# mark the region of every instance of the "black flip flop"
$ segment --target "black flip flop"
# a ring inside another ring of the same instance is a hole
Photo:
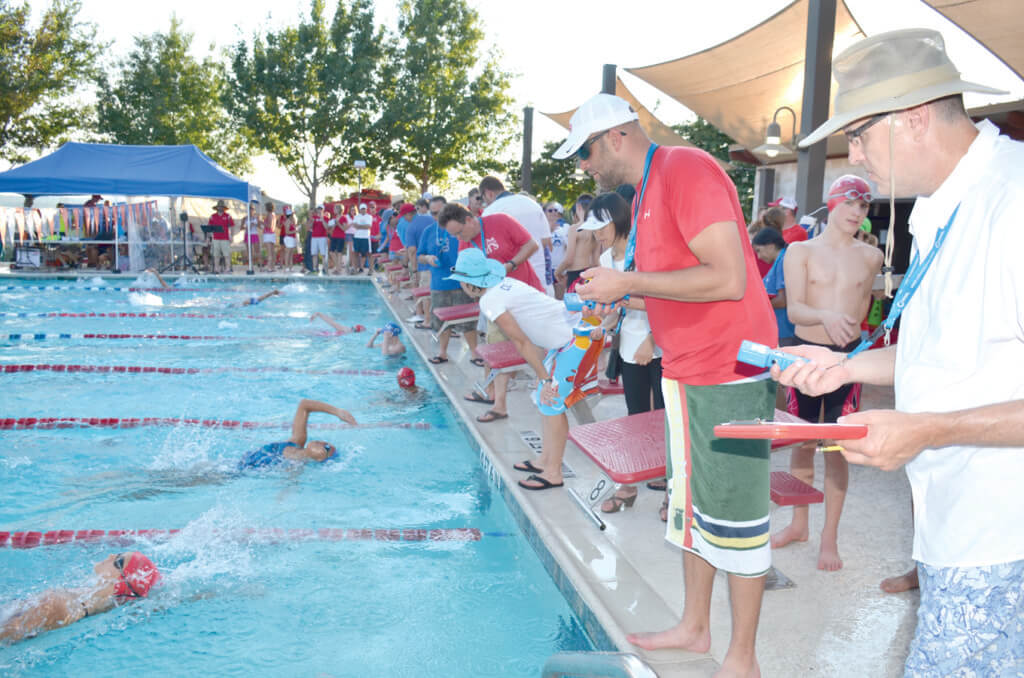
[[[521,487],[528,490],[543,490],[561,487],[565,484],[563,483],[552,483],[549,481],[538,475],[534,474],[529,476],[526,480],[520,480],[517,484]],[[525,483],[531,481],[539,483],[541,484],[539,486],[527,485]]]
[[[543,469],[537,467],[529,459],[513,465],[514,470],[528,473],[539,474],[543,472]]]
[[[508,413],[498,413],[493,410],[489,410],[482,415],[476,417],[476,421],[480,423],[490,423],[499,420],[508,418]]]
[[[469,395],[464,396],[464,400],[476,403],[492,405],[494,404],[494,400],[483,397],[479,395],[476,391],[472,391]]]
[[[444,358],[440,356],[435,356],[428,359],[431,364],[442,364],[448,362],[448,358]]]
[[[483,359],[478,357],[474,357],[469,361],[473,364],[482,368],[485,364]]]
[[[667,491],[667,479],[661,478],[663,479],[653,480],[646,483],[646,487],[652,490],[659,491]]]

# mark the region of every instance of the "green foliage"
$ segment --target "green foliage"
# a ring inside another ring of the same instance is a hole
[[[446,185],[454,176],[475,182],[515,135],[515,124],[507,91],[510,75],[500,69],[496,53],[480,54],[484,36],[478,14],[463,0],[402,0],[399,7],[397,42],[384,72],[383,90],[385,98],[382,115],[376,127],[375,140],[384,157],[384,167],[405,190],[424,192],[433,184]]]
[[[242,41],[233,48],[229,92],[225,102],[234,118],[251,131],[254,143],[274,156],[307,195],[310,205],[316,204],[319,187],[325,184],[355,183],[354,160],[363,159],[370,164],[378,162],[370,137],[372,119],[379,107],[377,100],[383,33],[373,25],[372,0],[338,0],[330,26],[324,15],[324,0],[312,0],[310,15],[295,26],[254,34],[251,46]]]
[[[676,125],[672,128],[681,136],[718,159],[733,163],[734,169],[727,172],[737,188],[740,205],[748,224],[751,219],[751,213],[753,202],[755,178],[755,167],[749,164],[730,161],[729,154],[729,145],[736,143],[727,135],[702,118],[698,117],[694,122]]]
[[[90,107],[65,100],[80,83],[93,77],[99,52],[104,47],[96,38],[95,25],[76,21],[81,5],[79,0],[53,0],[44,13],[39,26],[35,28],[29,26],[30,7],[0,0],[0,156],[13,162],[28,161],[27,148],[40,152],[47,147],[65,140],[67,136],[87,125],[91,112]]]
[[[181,22],[172,15],[168,32],[136,37],[134,50],[119,63],[113,78],[106,74],[98,76],[98,131],[116,143],[129,144],[194,144],[226,169],[237,172],[250,170],[251,149],[243,132],[229,117],[221,102],[221,93],[227,88],[224,67],[210,56],[200,62],[189,54],[193,36],[182,31]]]
[[[546,142],[540,158],[532,161],[532,193],[544,202],[554,200],[566,206],[573,204],[579,195],[583,193],[596,194],[597,188],[591,175],[578,171],[575,160],[556,160],[551,157],[553,152],[561,145],[561,141]],[[510,185],[520,185],[521,177],[521,165],[517,160],[507,173]]]

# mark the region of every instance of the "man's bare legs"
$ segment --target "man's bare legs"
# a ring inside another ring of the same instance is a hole
[[[909,570],[901,575],[884,579],[880,584],[880,588],[887,593],[898,593],[919,588],[918,570],[916,564]],[[911,517],[913,521],[913,502],[911,502]]]
[[[451,332],[451,328],[449,327],[443,330],[438,336],[438,357],[446,359],[448,358],[447,349],[449,344]]]
[[[542,453],[538,461],[538,465],[543,471],[538,475],[551,483],[556,484],[563,482],[562,469],[562,463],[569,430],[567,414],[563,413],[559,415],[543,417],[542,440]]]
[[[696,554],[686,551],[683,555],[685,594],[683,619],[674,627],[663,632],[630,634],[626,637],[629,642],[645,649],[682,649],[698,653],[706,653],[710,648],[710,608],[715,568]],[[755,651],[756,634],[765,582],[765,577],[748,578],[729,574],[732,633],[728,650],[716,677],[722,678],[734,676],[752,678],[760,676]]]
[[[507,392],[509,384],[511,380],[511,373],[506,372],[504,373],[499,373],[492,382],[494,404],[491,410],[500,414],[507,414],[508,410],[507,405]]]
[[[807,506],[794,506],[790,525],[771,536],[771,548],[780,548],[794,541],[807,541],[809,536],[808,523],[809,510]],[[806,483],[812,484],[814,477],[814,468],[813,463],[816,444],[812,443],[804,443],[791,451],[791,459],[790,470],[793,476]]]
[[[848,486],[849,473],[848,463],[841,454],[833,452],[825,452],[825,502],[825,521],[821,535],[821,543],[819,552],[818,569],[829,571],[836,571],[842,568],[843,564],[838,552],[838,528]]]

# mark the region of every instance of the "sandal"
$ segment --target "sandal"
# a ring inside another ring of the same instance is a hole
[[[490,423],[497,420],[508,418],[508,413],[499,413],[493,410],[489,410],[482,415],[476,417],[476,421],[480,423]]]
[[[662,478],[647,482],[646,487],[650,489],[655,491],[659,491],[663,492],[667,490],[667,478]]]
[[[439,356],[435,356],[428,359],[431,364],[442,364],[448,362],[448,358]]]
[[[534,474],[529,476],[526,480],[522,480],[518,481],[518,485],[523,488],[529,490],[544,490],[554,488],[562,487],[565,482],[553,483],[538,475]],[[526,483],[539,483],[535,485]]]
[[[638,497],[638,492],[636,486],[623,486],[616,491],[610,498],[602,503],[601,508],[602,512],[607,513],[614,513],[619,511],[624,507],[632,507]]]
[[[659,510],[659,515],[662,522],[667,522],[669,507],[669,499],[667,493],[664,499]]]
[[[528,473],[539,474],[543,473],[543,470],[535,465],[529,459],[513,465],[514,470]]]
[[[475,357],[470,359],[470,362],[474,365],[478,366],[479,367],[484,367],[485,364],[483,359],[479,357]]]
[[[464,396],[464,400],[477,403],[484,404],[493,405],[495,400],[481,396],[477,391],[471,391],[470,393]]]

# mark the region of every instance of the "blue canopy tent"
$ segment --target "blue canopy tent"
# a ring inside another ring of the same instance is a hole
[[[246,203],[260,198],[260,189],[228,173],[194,145],[166,146],[144,146],[69,142],[47,156],[0,174],[0,192],[39,195],[87,195],[96,193],[132,196],[184,196],[232,199]]]

